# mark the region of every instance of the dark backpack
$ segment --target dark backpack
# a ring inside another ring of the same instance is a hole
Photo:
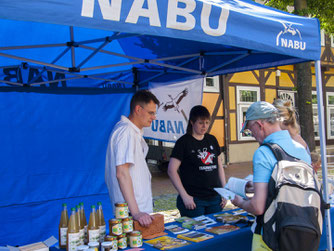
[[[263,240],[272,250],[281,250],[279,251],[290,250],[297,251],[318,250],[322,229],[324,206],[324,201],[322,195],[321,187],[318,181],[317,176],[311,165],[288,154],[278,145],[265,143],[264,145],[269,147],[272,151],[277,159],[277,163],[274,168],[268,184],[268,196],[266,202],[265,213],[257,218],[257,225],[254,233],[262,234]]]

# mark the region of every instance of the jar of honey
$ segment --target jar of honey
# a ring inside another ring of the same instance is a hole
[[[105,238],[105,243],[104,241],[101,245],[101,251],[103,251],[104,248],[104,251],[114,251],[118,250],[118,247],[117,236],[107,235]]]
[[[94,249],[95,251],[99,251],[99,242],[90,242],[88,243],[89,249]]]
[[[110,234],[117,235],[119,235],[123,233],[123,229],[122,220],[120,219],[113,219],[109,220],[109,228]]]
[[[129,215],[128,207],[127,203],[116,203],[115,206],[115,217],[118,219],[123,219],[128,217]]]
[[[133,231],[133,222],[132,217],[129,217],[122,220],[123,229],[123,233],[129,233]]]
[[[109,251],[113,250],[112,247],[112,241],[105,241],[107,242],[102,242],[101,245],[101,251]]]
[[[113,240],[115,236],[111,235],[106,235],[104,239],[105,242],[109,242]]]
[[[117,237],[118,247],[119,249],[123,249],[127,248],[127,239],[126,234],[122,234],[118,236]]]
[[[89,250],[89,246],[87,245],[81,245],[77,247],[77,251],[82,251],[86,250],[87,251],[88,248]]]
[[[140,231],[134,231],[130,233],[129,232],[130,243],[130,247],[134,248],[139,247],[143,246],[142,245],[142,236]]]

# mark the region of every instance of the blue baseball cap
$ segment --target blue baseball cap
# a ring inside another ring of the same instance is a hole
[[[248,121],[262,119],[274,118],[278,118],[279,116],[278,110],[271,104],[267,102],[263,101],[259,101],[254,103],[247,109],[246,115],[246,119],[240,132],[242,134],[247,127],[247,125]]]

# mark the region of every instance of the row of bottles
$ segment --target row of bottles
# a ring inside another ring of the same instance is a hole
[[[106,226],[103,213],[102,206],[101,202],[98,202],[98,207],[97,211],[94,204],[91,207],[91,211],[88,226],[87,223],[83,203],[81,203],[75,207],[71,208],[71,214],[68,218],[68,213],[67,206],[64,202],[63,209],[61,213],[61,217],[59,225],[59,244],[60,248],[65,248],[69,251],[75,251],[79,245],[86,244],[90,242],[96,242],[98,243],[103,241],[106,234]]]

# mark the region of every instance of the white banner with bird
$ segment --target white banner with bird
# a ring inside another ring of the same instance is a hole
[[[162,83],[149,83],[149,90],[156,96],[160,103],[157,107],[157,111],[156,120],[152,121],[151,127],[144,128],[144,137],[154,139],[172,142],[174,142],[181,136],[186,133],[187,125],[190,111],[193,106],[202,104],[202,97],[204,78],[198,78],[180,82]]]

